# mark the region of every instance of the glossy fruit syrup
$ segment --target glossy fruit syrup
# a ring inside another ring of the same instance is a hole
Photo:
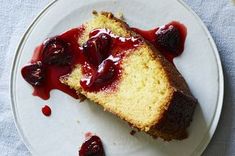
[[[48,39],[40,46],[35,50],[34,55],[29,65],[22,68],[22,76],[27,82],[33,86],[34,90],[33,95],[41,97],[43,99],[48,99],[51,90],[56,89],[60,90],[78,99],[76,92],[59,81],[68,74],[70,74],[72,70],[77,64],[81,65],[82,73],[83,75],[80,83],[83,89],[87,91],[99,91],[106,88],[113,89],[115,88],[114,82],[117,82],[121,73],[120,62],[121,64],[121,58],[128,53],[128,51],[136,47],[144,41],[142,39],[133,37],[127,38],[115,36],[112,32],[106,29],[96,29],[90,33],[88,41],[81,45],[78,44],[78,40],[84,29],[80,27],[68,31],[61,35]]]
[[[104,153],[103,145],[101,140],[98,136],[94,135],[88,135],[90,136],[86,136],[86,140],[82,145],[79,151],[79,156],[105,156],[105,151]]]
[[[80,64],[82,68],[82,73],[83,75],[80,83],[83,89],[90,92],[94,92],[106,89],[115,89],[115,82],[118,82],[121,72],[120,64],[123,56],[127,54],[131,49],[135,48],[144,41],[139,37],[132,37],[126,38],[117,36],[107,29],[97,29],[91,32],[87,41],[82,45],[77,44],[79,39],[84,30],[83,26],[70,30],[60,35],[48,39],[41,44],[35,51],[32,59],[29,64],[22,68],[22,75],[25,80],[34,87],[34,91],[33,95],[41,97],[43,99],[48,99],[52,89],[58,89],[70,95],[75,98],[79,98],[75,91],[62,83],[61,83],[60,79],[71,72],[75,65]],[[183,52],[187,31],[186,27],[182,24],[175,21],[160,27],[147,31],[141,30],[133,27],[132,30],[139,34],[151,43],[171,62],[173,62],[173,58],[178,56]]]
[[[50,91],[53,89],[57,89],[62,91],[70,95],[75,98],[78,97],[75,91],[60,82],[60,77],[67,74],[71,72],[77,62],[79,55],[78,51],[80,51],[79,46],[77,43],[78,36],[83,32],[83,27],[79,28],[75,28],[63,34],[46,40],[37,48],[36,48],[32,59],[29,64],[22,68],[21,72],[23,77],[27,82],[33,86],[34,90],[33,95],[41,97],[43,99],[49,99],[50,95]]]
[[[155,46],[155,48],[159,50],[168,60],[169,61],[173,63],[173,59],[178,56],[181,55],[184,50],[185,38],[186,40],[187,32],[187,28],[182,24],[176,21],[174,21],[167,24],[166,25],[150,30],[143,30],[136,28],[132,28],[132,30],[139,34]]]

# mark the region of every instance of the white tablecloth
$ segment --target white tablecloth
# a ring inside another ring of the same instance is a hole
[[[225,93],[223,110],[218,127],[212,140],[203,155],[216,156],[235,155],[235,6],[231,0],[184,0],[201,18],[208,28],[214,39],[219,51],[224,69],[225,85]],[[15,49],[20,38],[26,30],[28,26],[43,7],[44,7],[52,0],[0,0],[0,156],[24,156],[31,155],[21,140],[14,124],[13,117],[10,107],[9,87],[10,67],[13,57]]]

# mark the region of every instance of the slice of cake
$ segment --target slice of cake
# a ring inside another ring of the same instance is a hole
[[[76,90],[78,94],[83,94],[90,100],[102,106],[107,111],[111,112],[127,122],[134,127],[149,134],[154,137],[160,137],[165,140],[178,139],[183,139],[187,137],[186,129],[190,124],[197,101],[192,95],[184,79],[174,66],[163,57],[152,45],[139,35],[131,30],[127,24],[119,19],[113,16],[113,14],[108,12],[102,12],[100,13],[94,12],[94,18],[83,25],[83,30],[82,35],[78,38],[78,42],[81,48],[83,54],[77,64],[71,73],[61,78],[61,82]]]

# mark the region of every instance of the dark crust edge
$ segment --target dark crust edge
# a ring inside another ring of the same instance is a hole
[[[173,139],[181,140],[187,138],[188,134],[187,134],[186,130],[189,126],[192,120],[195,108],[198,102],[193,96],[191,96],[187,95],[180,91],[175,91],[171,100],[169,106],[158,123],[156,125],[152,126],[148,132],[148,133],[154,137],[160,137],[164,139],[165,140],[169,141]]]

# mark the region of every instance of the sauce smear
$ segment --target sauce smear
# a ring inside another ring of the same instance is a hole
[[[49,117],[51,114],[51,108],[47,105],[46,105],[42,108],[42,112],[45,116]]]

